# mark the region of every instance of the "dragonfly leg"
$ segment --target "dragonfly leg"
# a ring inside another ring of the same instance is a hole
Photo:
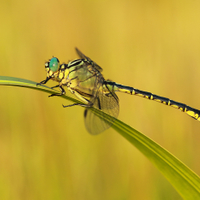
[[[87,108],[92,106],[92,104],[85,104],[75,103],[73,104],[67,105],[63,105],[62,104],[63,108],[75,106],[79,106]]]
[[[61,85],[58,85],[51,87],[51,89],[55,88],[60,86]]]
[[[62,93],[56,93],[49,95],[49,97],[56,96],[61,96],[65,94],[66,93],[64,89],[63,90],[62,86],[59,85],[58,87],[60,88],[61,92]]]
[[[36,84],[36,86],[43,84],[46,84],[51,78],[52,77],[47,77],[47,78],[39,83]]]
[[[63,105],[64,108],[68,107],[77,106],[75,105],[81,106],[87,108],[94,106],[93,105],[93,103],[82,96],[76,91],[74,90],[69,90],[74,94],[81,100],[86,104],[76,103],[69,105],[65,105],[67,106]]]

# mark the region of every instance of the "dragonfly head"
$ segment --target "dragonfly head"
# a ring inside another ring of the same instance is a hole
[[[60,64],[58,58],[54,57],[52,58],[47,62],[45,64],[45,68],[47,72],[47,77],[52,77],[50,78],[57,79],[58,77],[60,68]]]

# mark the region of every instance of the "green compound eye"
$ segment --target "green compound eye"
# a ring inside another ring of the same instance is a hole
[[[49,65],[50,70],[52,70],[54,72],[58,71],[59,67],[60,67],[59,60],[55,57],[54,57],[50,60]]]

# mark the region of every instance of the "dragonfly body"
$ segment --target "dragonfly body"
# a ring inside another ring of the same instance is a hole
[[[54,57],[44,64],[47,72],[47,76],[45,80],[38,84],[46,84],[49,80],[53,80],[60,83],[52,88],[59,87],[62,92],[49,95],[52,96],[57,96],[64,95],[65,91],[64,87],[67,87],[68,90],[81,100],[85,104],[74,104],[63,107],[78,105],[82,106],[86,108],[84,113],[85,123],[87,130],[92,134],[97,134],[103,131],[108,128],[112,125],[113,121],[107,122],[96,116],[89,108],[94,107],[101,110],[105,113],[117,118],[119,113],[119,101],[117,96],[115,92],[122,92],[142,97],[162,103],[178,109],[184,112],[190,116],[200,121],[200,111],[196,109],[190,107],[182,103],[177,102],[164,97],[152,94],[152,93],[139,90],[132,87],[122,85],[105,79],[101,73],[102,72],[102,68],[82,53],[77,49],[76,50],[80,58],[69,62],[68,64],[59,64],[59,60],[55,57]]]

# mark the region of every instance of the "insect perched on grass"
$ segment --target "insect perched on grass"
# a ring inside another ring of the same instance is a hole
[[[149,92],[139,90],[132,87],[122,85],[105,79],[101,73],[102,72],[102,68],[81,52],[76,47],[76,51],[80,58],[69,62],[68,64],[60,64],[58,58],[54,57],[44,64],[47,72],[47,76],[45,80],[44,80],[37,84],[46,84],[49,80],[53,80],[60,83],[52,88],[60,87],[58,88],[62,91],[59,93],[55,93],[50,95],[50,97],[55,96],[60,96],[65,94],[64,86],[66,86],[69,91],[81,100],[84,104],[76,103],[71,105],[63,106],[64,107],[69,107],[77,105],[85,107],[84,115],[85,123],[87,130],[92,134],[97,134],[102,132],[107,129],[112,125],[113,121],[107,122],[103,119],[103,112],[100,118],[94,114],[90,107],[94,107],[101,110],[105,113],[117,118],[119,113],[119,101],[117,96],[115,92],[117,91],[139,96],[147,99],[156,101],[164,104],[178,109],[184,112],[195,119],[200,120],[200,110],[195,109],[188,106],[182,103],[177,102],[164,97],[158,96],[153,94]]]

